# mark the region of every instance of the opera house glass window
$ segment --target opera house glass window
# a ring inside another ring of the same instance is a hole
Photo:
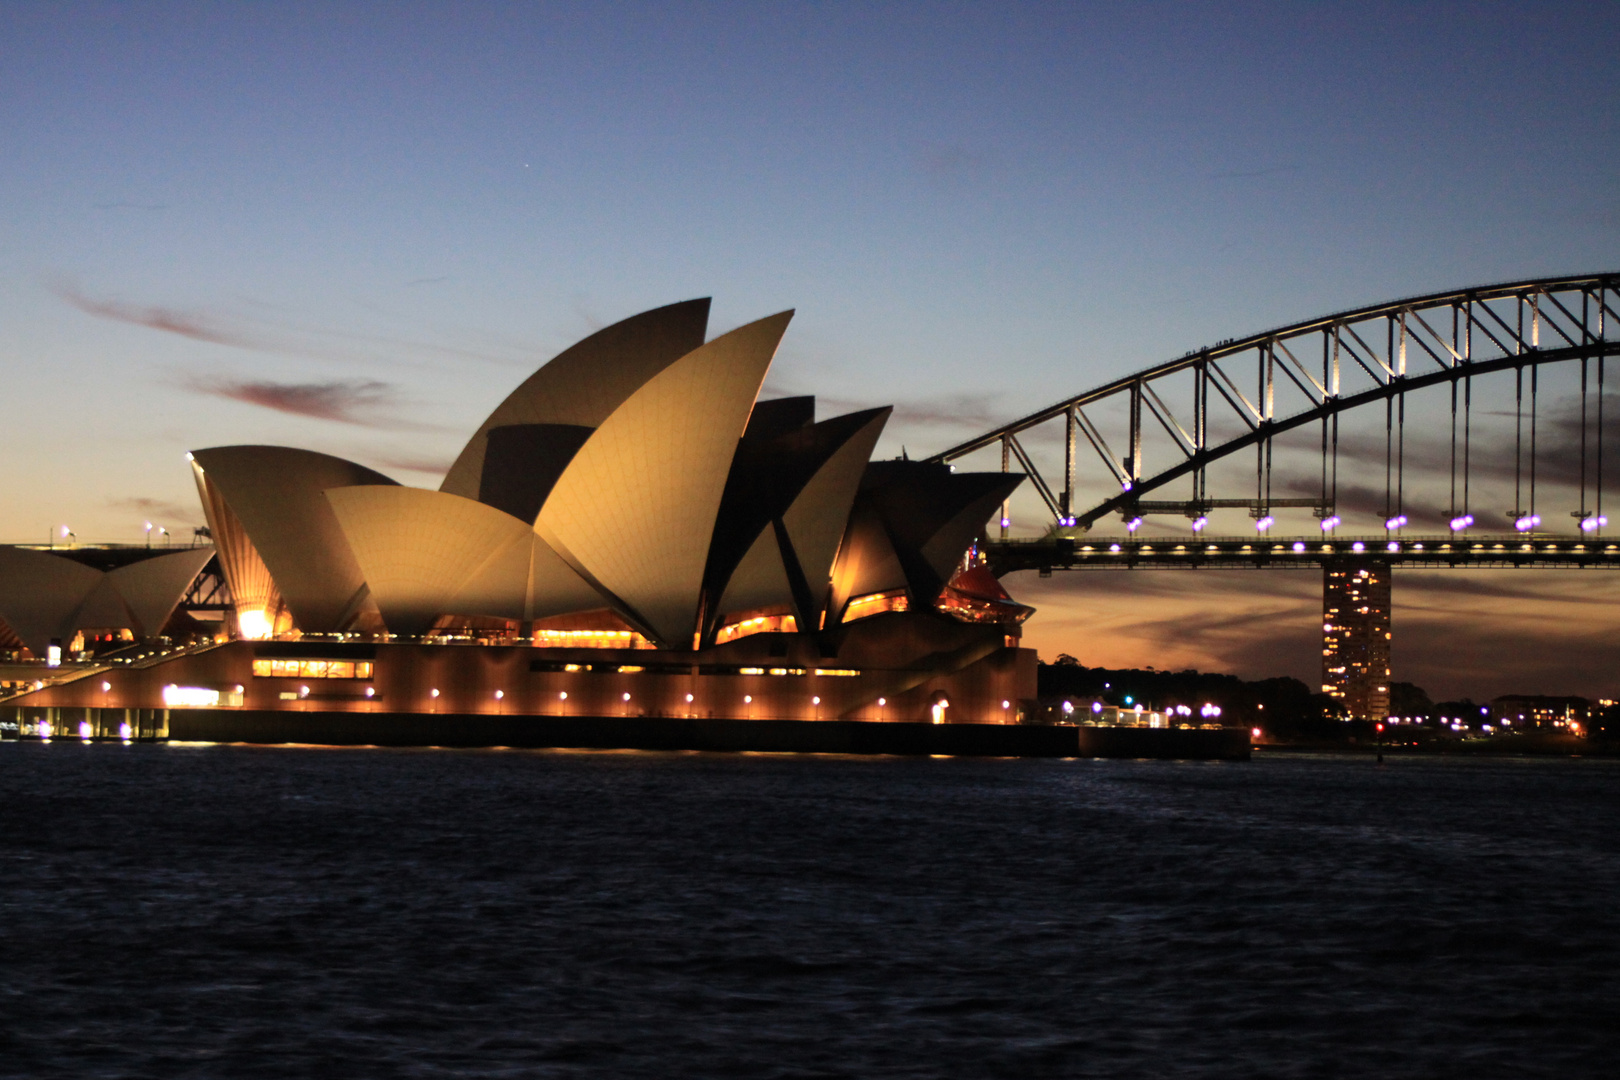
[[[253,661],[253,676],[258,677],[279,677],[313,679],[368,679],[372,677],[374,664],[370,662],[306,659],[270,659],[260,658]]]

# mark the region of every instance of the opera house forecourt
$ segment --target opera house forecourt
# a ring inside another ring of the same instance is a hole
[[[1074,755],[1076,729],[1022,722],[1035,699],[1035,653],[1019,646],[1020,625],[1032,610],[1013,601],[975,555],[986,522],[1023,477],[871,456],[891,411],[885,407],[817,420],[813,397],[756,400],[793,312],[771,315],[708,340],[708,299],[648,310],[597,332],[557,355],[514,390],[473,433],[436,491],[409,487],[354,462],[287,446],[223,446],[189,454],[213,547],[116,551],[0,549],[0,613],[10,645],[37,660],[64,647],[75,660],[22,682],[11,664],[1,708],[19,734],[291,743],[476,746],[557,746]],[[198,625],[176,606],[206,563],[229,588],[222,619],[189,645],[150,645],[171,618]],[[121,651],[84,652],[86,639],[129,642]]]

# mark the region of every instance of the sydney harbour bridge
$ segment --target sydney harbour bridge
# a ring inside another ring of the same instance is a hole
[[[1421,296],[1340,312],[1207,347],[1072,396],[940,452],[930,460],[985,468],[996,453],[1002,470],[1028,474],[1024,507],[1004,505],[983,552],[994,571],[1244,567],[1325,569],[1324,687],[1356,700],[1355,671],[1334,680],[1332,661],[1348,652],[1365,677],[1356,711],[1375,712],[1388,687],[1388,580],[1392,567],[1620,567],[1620,544],[1611,538],[1604,500],[1615,480],[1617,401],[1606,361],[1620,352],[1620,273],[1517,281]],[[1346,598],[1334,590],[1369,579],[1381,587]]]

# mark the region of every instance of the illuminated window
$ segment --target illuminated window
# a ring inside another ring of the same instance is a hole
[[[536,647],[556,647],[602,649],[652,649],[656,647],[654,643],[636,631],[615,629],[536,629],[531,642]]]
[[[909,601],[903,590],[890,592],[870,594],[852,599],[847,605],[843,621],[849,622],[887,612],[902,612],[909,609]]]
[[[252,672],[255,677],[268,677],[314,679],[370,679],[374,672],[374,663],[367,661],[348,661],[305,659],[278,659],[258,658],[253,661]]]
[[[772,632],[793,633],[797,631],[797,623],[795,617],[789,614],[757,616],[720,627],[716,635],[716,643],[721,644],[754,634]]]

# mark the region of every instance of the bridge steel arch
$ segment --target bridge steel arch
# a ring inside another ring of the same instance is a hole
[[[1022,467],[1059,528],[1088,529],[1108,514],[1183,513],[1196,519],[1214,507],[1245,506],[1259,519],[1274,506],[1314,505],[1320,518],[1332,515],[1336,498],[1338,415],[1384,402],[1389,440],[1386,481],[1404,466],[1405,395],[1445,383],[1451,385],[1452,518],[1470,521],[1468,470],[1473,378],[1502,370],[1517,372],[1517,466],[1522,472],[1528,371],[1529,504],[1523,504],[1524,483],[1516,476],[1521,524],[1535,516],[1536,374],[1542,365],[1580,362],[1580,510],[1583,532],[1601,529],[1605,424],[1605,361],[1620,353],[1620,272],[1494,284],[1416,297],[1333,314],[1204,348],[1061,401],[938,453],[928,460],[946,463],[999,444],[1003,469]],[[1276,435],[1314,423],[1322,424],[1322,493],[1319,499],[1271,499],[1269,450]],[[1206,471],[1212,463],[1250,447],[1257,450],[1254,498],[1210,499]],[[1064,477],[1048,481],[1025,448],[1020,436],[1053,422],[1064,425]],[[1106,468],[1116,493],[1090,505],[1079,506],[1079,442],[1082,437]],[[1123,406],[1129,422],[1124,454],[1115,454],[1087,409]],[[1180,456],[1164,463],[1146,461],[1143,435],[1151,424],[1164,431]],[[1149,501],[1142,497],[1176,480],[1191,477],[1193,490],[1187,501]],[[1212,420],[1236,416],[1240,430],[1236,436],[1212,437]],[[1278,410],[1278,390],[1304,401],[1296,411]],[[1401,512],[1398,479],[1386,499],[1396,515]]]

